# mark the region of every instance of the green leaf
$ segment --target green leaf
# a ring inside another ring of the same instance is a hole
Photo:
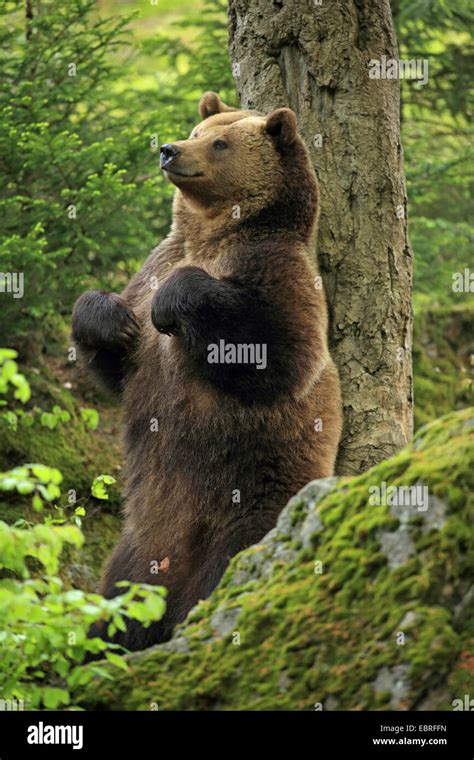
[[[70,695],[66,690],[54,687],[46,687],[43,691],[43,701],[46,708],[50,709],[54,709],[60,705],[68,705],[70,702]]]
[[[90,430],[96,430],[98,426],[99,422],[99,414],[96,409],[90,408],[82,408],[80,411],[82,419],[86,425]]]
[[[40,424],[43,426],[53,430],[57,427],[58,421],[57,416],[51,413],[46,412],[42,412],[40,418]]]
[[[106,659],[114,665],[122,669],[123,670],[128,671],[129,667],[125,659],[121,656],[111,652],[106,652]]]
[[[91,489],[92,496],[99,499],[105,500],[109,499],[109,495],[105,486],[110,485],[116,482],[116,480],[113,476],[105,475],[100,475],[95,478],[92,484]]]
[[[18,354],[16,350],[7,348],[0,348],[0,364],[2,364],[8,359],[13,359],[17,358]]]
[[[32,504],[35,511],[41,511],[43,507],[43,502],[41,498],[38,494],[33,495]]]

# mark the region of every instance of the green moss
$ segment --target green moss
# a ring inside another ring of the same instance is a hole
[[[471,615],[459,613],[459,604],[468,597],[474,566],[473,409],[448,415],[423,429],[405,451],[358,477],[344,480],[316,505],[325,529],[311,536],[312,549],[296,549],[298,532],[312,506],[304,493],[288,507],[293,536],[285,538],[286,527],[274,539],[283,550],[294,546],[286,563],[273,558],[271,573],[265,563],[272,560],[272,543],[252,547],[234,559],[214,594],[196,607],[170,643],[130,656],[128,673],[113,671],[113,681],[99,680],[75,697],[83,707],[106,709],[147,709],[155,701],[161,710],[190,709],[313,710],[316,702],[332,709],[413,709],[434,693],[437,709],[451,709],[452,700],[474,692],[474,642]],[[408,486],[420,480],[444,509],[444,524],[435,528],[417,514],[406,525],[416,552],[405,563],[391,569],[381,548],[380,534],[397,530],[401,524],[386,506],[369,505],[369,487],[384,480],[391,485]],[[396,681],[402,678],[403,690],[395,695],[380,676]],[[230,629],[217,623],[222,614],[231,621]],[[323,574],[314,573],[314,560],[323,562]]]

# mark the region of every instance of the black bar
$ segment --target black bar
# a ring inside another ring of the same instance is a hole
[[[474,760],[474,716],[472,712],[192,712],[127,712],[19,711],[15,712],[0,712],[0,760],[16,760],[23,757],[52,758],[82,757],[93,758],[104,752],[112,758],[121,758],[178,754],[188,747],[193,753],[213,757],[242,752],[246,758],[260,749],[268,756],[269,750],[274,749],[283,755],[284,746],[295,755],[303,754],[310,759],[332,760],[332,753],[339,758],[397,758]],[[28,743],[28,737],[33,740],[67,739],[79,746],[75,750],[71,744]],[[66,727],[56,733],[56,726]]]

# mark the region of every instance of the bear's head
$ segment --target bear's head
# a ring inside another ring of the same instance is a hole
[[[166,176],[178,189],[178,196],[193,214],[203,214],[207,218],[223,215],[241,225],[250,224],[278,229],[283,227],[311,231],[316,217],[318,191],[316,178],[305,146],[298,132],[295,114],[289,108],[279,108],[265,116],[255,111],[239,110],[225,105],[216,93],[208,92],[201,98],[199,109],[202,120],[192,131],[188,139],[162,145],[160,153],[160,164]]]

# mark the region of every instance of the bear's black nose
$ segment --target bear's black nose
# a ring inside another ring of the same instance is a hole
[[[161,167],[171,164],[174,159],[179,155],[180,151],[175,145],[171,144],[163,144],[160,149],[160,163]]]

